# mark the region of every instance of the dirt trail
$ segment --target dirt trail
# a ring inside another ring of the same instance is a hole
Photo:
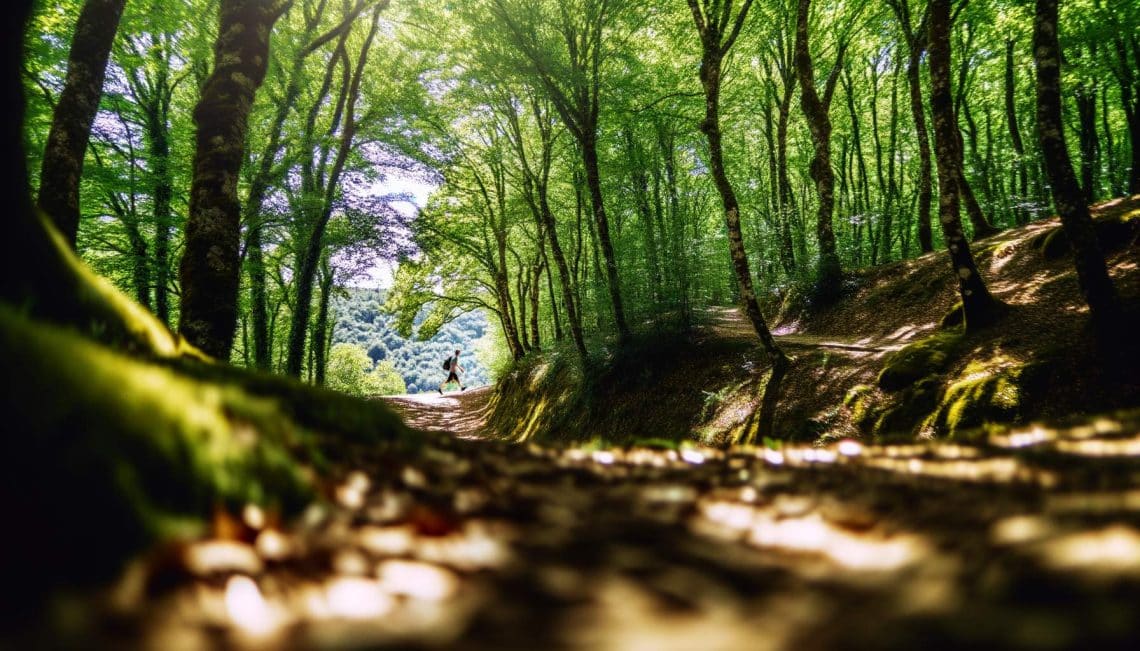
[[[382,400],[394,409],[404,420],[407,424],[416,429],[429,432],[447,432],[463,438],[477,438],[484,424],[492,391],[492,386],[470,388],[465,391],[454,391],[441,395],[437,393],[429,393],[383,397]]]
[[[895,351],[905,346],[911,333],[900,333],[894,337],[886,338],[862,337],[848,337],[836,335],[812,335],[775,330],[773,334],[778,343],[785,347],[794,348],[822,349],[858,353],[882,353]],[[756,339],[756,335],[751,325],[738,307],[711,307],[706,312],[702,321],[702,327],[715,335],[728,338]]]

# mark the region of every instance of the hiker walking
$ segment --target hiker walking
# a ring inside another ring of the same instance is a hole
[[[449,357],[444,363],[443,368],[449,372],[447,378],[439,387],[439,392],[442,396],[444,387],[452,382],[454,382],[460,385],[461,390],[465,390],[465,387],[459,378],[459,374],[466,372],[459,363],[459,358],[461,351],[457,349],[452,357]]]

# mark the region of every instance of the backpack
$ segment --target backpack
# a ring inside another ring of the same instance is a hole
[[[443,364],[443,369],[446,370],[451,370],[452,361],[452,357],[448,357]]]

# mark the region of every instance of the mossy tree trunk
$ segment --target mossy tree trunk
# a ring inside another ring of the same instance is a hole
[[[1034,55],[1037,81],[1036,85],[1038,134],[1056,208],[1073,251],[1079,286],[1089,306],[1094,325],[1103,336],[1120,327],[1120,305],[1115,287],[1109,275],[1083,192],[1077,181],[1067,149],[1062,118],[1061,57],[1058,35],[1058,0],[1037,0],[1034,30]]]
[[[801,104],[810,130],[814,152],[810,165],[810,176],[815,183],[819,201],[816,223],[816,232],[819,249],[818,272],[818,283],[820,296],[833,296],[838,292],[842,271],[837,249],[833,223],[835,179],[831,161],[831,138],[832,126],[829,114],[829,108],[842,66],[846,45],[845,39],[840,39],[835,65],[828,76],[822,97],[816,87],[813,66],[809,48],[808,22],[810,13],[811,0],[799,0],[796,28],[795,53],[795,64],[801,92]]]
[[[70,50],[65,84],[55,109],[41,167],[38,206],[54,223],[67,242],[74,248],[79,227],[79,187],[91,130],[101,99],[108,60],[126,0],[86,0],[80,12]]]
[[[764,393],[755,431],[751,433],[750,440],[772,436],[775,409],[779,394],[779,388],[788,365],[786,356],[776,343],[760,310],[754,288],[741,229],[738,200],[724,168],[722,138],[719,120],[719,99],[723,60],[730,50],[738,36],[752,4],[751,0],[745,0],[736,16],[732,15],[731,0],[687,0],[703,47],[699,74],[706,99],[706,112],[701,128],[709,143],[710,170],[722,201],[732,263],[740,298],[749,319],[773,365]]]
[[[994,319],[999,305],[990,292],[978,269],[962,228],[960,198],[961,165],[960,136],[955,115],[951,88],[950,15],[951,0],[932,0],[930,4],[929,39],[929,63],[931,87],[931,109],[934,125],[936,160],[938,170],[940,223],[957,281],[967,328],[983,327]]]
[[[289,4],[277,0],[222,0],[219,11],[219,30],[214,52],[215,66],[204,87],[194,115],[197,131],[189,214],[185,234],[185,249],[180,268],[182,301],[179,331],[192,343],[219,360],[228,360],[235,333],[240,272],[240,204],[238,196],[238,179],[244,159],[249,116],[256,93],[265,76],[269,59],[270,37],[273,26]]]

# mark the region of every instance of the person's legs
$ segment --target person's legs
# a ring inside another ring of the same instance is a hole
[[[443,393],[443,387],[453,382],[460,384],[459,379],[455,372],[450,372],[445,382],[441,385],[440,390],[441,396]]]

